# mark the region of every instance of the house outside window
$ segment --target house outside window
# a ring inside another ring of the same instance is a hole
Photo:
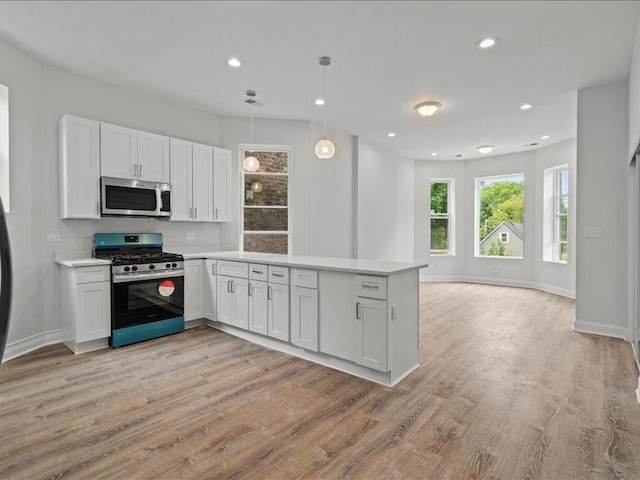
[[[453,206],[453,179],[432,179],[430,191],[430,255],[451,256],[455,255],[454,241]]]
[[[524,173],[516,173],[516,174],[476,178],[475,237],[475,257],[503,257],[520,259],[524,257]]]
[[[252,156],[258,159],[259,167],[254,173],[242,169],[241,181],[243,210],[241,230],[240,251],[267,253],[289,254],[291,250],[291,235],[289,210],[290,206],[289,170],[290,152],[289,147],[279,147],[246,145],[241,147],[241,159]]]

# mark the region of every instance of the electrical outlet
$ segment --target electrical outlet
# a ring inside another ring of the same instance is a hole
[[[493,268],[490,270],[492,274],[496,274],[498,273],[498,269],[497,268]]]
[[[187,242],[193,242],[195,239],[195,233],[191,232],[187,232],[185,235],[185,238]]]
[[[584,227],[583,230],[583,234],[584,238],[602,238],[603,236],[603,231],[602,227]]]
[[[61,240],[61,235],[59,234],[48,234],[47,237],[47,241],[50,242],[60,242]]]

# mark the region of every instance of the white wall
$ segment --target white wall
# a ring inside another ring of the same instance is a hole
[[[572,185],[570,199],[571,205],[575,205],[575,187],[576,143],[574,138],[548,147],[526,152],[477,159],[450,161],[416,160],[415,165],[415,243],[414,248],[416,261],[425,261],[430,267],[421,271],[421,277],[428,281],[466,280],[540,288],[573,297],[575,290],[575,233],[575,214],[570,214],[570,261],[566,264],[551,264],[542,260],[542,173],[545,168],[569,163]],[[475,210],[475,178],[510,174],[525,173],[525,227],[524,259],[475,257],[474,232]],[[456,256],[431,256],[429,252],[429,201],[430,183],[432,178],[454,178]],[[492,273],[492,269],[497,269],[497,273]]]
[[[58,147],[58,119],[67,113],[214,145],[220,145],[218,116],[179,106],[45,65],[0,40],[0,83],[9,86],[10,117],[11,209],[8,218],[14,265],[14,289],[12,315],[8,336],[8,344],[60,328],[59,311],[58,268],[53,261],[55,252],[72,255],[90,253],[93,233],[109,231],[143,231],[162,232],[167,246],[185,246],[184,231],[195,232],[196,240],[192,245],[219,246],[219,225],[160,221],[153,219],[118,218],[95,220],[59,220]],[[46,243],[47,232],[61,234],[62,242]]]
[[[322,126],[307,121],[254,118],[253,133],[253,144],[288,146],[292,147],[290,163],[292,250],[292,254],[340,257],[352,257],[354,253],[353,224],[355,220],[352,193],[354,158],[353,154],[354,140],[351,136],[328,130],[327,135],[336,145],[336,154],[330,159],[318,159],[314,153],[314,145],[322,136]],[[239,144],[249,144],[250,123],[248,118],[222,117],[220,121],[221,142],[233,152],[234,165],[232,179],[232,195],[237,201],[234,205],[233,222],[223,226],[221,243],[225,249],[237,250],[239,246],[241,205],[240,175],[241,171]]]
[[[413,179],[414,161],[389,149],[358,137],[357,156],[358,168],[357,185],[357,257],[393,261],[413,261],[413,230],[414,224]]]
[[[577,202],[578,206],[577,221],[576,314],[575,328],[580,330],[625,337],[627,329],[627,242],[627,210],[629,111],[629,82],[619,82],[580,90],[578,94],[577,143]],[[582,235],[583,227],[602,227],[604,236],[599,239],[585,239]]]
[[[637,27],[630,71],[629,84],[629,124],[628,147],[628,159],[634,155],[640,141],[640,28]],[[637,23],[640,25],[640,18]]]

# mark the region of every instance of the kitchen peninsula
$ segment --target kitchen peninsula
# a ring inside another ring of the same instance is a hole
[[[419,269],[428,265],[356,259],[268,254],[245,252],[214,252],[194,253],[180,252],[185,258],[185,319],[193,321],[204,318],[207,325],[258,344],[367,379],[389,387],[395,385],[419,366]]]

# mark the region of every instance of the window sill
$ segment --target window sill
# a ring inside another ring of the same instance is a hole
[[[548,263],[552,263],[556,264],[567,265],[567,261],[557,260],[544,260],[543,258],[543,262]]]
[[[487,255],[475,255],[475,258],[492,259],[499,259],[518,260],[524,260],[524,257],[507,256]]]

